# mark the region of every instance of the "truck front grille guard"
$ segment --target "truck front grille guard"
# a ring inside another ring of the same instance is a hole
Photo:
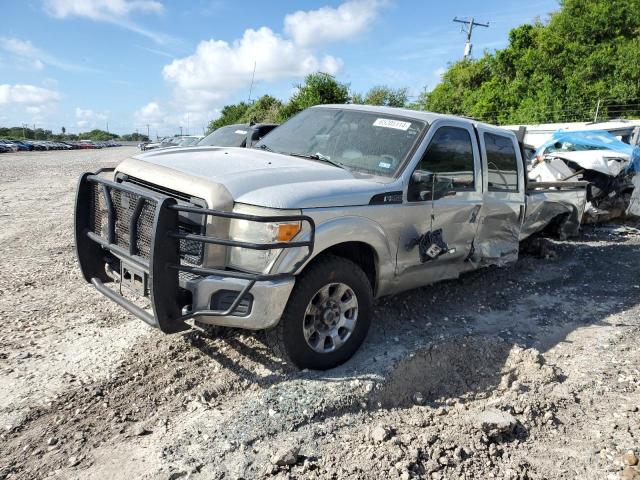
[[[75,209],[75,232],[76,252],[81,271],[86,281],[92,283],[98,291],[147,323],[167,333],[177,332],[189,328],[185,321],[197,316],[227,316],[232,314],[257,281],[266,281],[292,277],[296,269],[310,258],[313,252],[315,237],[315,224],[312,218],[304,215],[265,216],[226,212],[192,206],[179,205],[175,198],[129,184],[117,183],[98,176],[102,170],[95,173],[88,172],[81,176],[77,189]],[[298,248],[307,248],[307,254],[288,272],[255,274],[236,271],[201,267],[181,264],[179,246],[180,241],[186,241],[259,250]],[[268,243],[254,243],[181,232],[178,224],[179,212],[186,212],[215,217],[265,223],[274,222],[303,222],[309,224],[309,239],[304,241]],[[226,310],[198,310],[183,314],[179,300],[180,296],[178,275],[180,271],[198,275],[212,275],[249,281]],[[105,285],[112,280],[105,269],[109,259],[107,251],[115,257],[140,269],[148,275],[149,297],[153,315]],[[124,191],[129,201],[135,198],[135,205],[126,211],[132,212],[129,219],[127,248],[117,244],[118,218],[112,195],[116,192],[122,196]],[[154,213],[150,239],[149,253],[139,248],[139,219],[143,211],[149,212],[151,206]],[[95,210],[91,200],[96,193],[102,196],[107,216],[107,225],[103,235],[95,231]]]

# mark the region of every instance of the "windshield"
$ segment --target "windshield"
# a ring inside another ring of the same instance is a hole
[[[312,108],[302,112],[274,130],[257,144],[255,148],[261,148],[280,153],[309,157],[341,165],[351,170],[383,176],[392,176],[408,155],[425,127],[425,122],[389,114],[329,108]]]
[[[197,145],[202,146],[238,147],[243,147],[246,143],[246,138],[250,128],[248,125],[229,125],[231,126],[220,127],[199,141]]]

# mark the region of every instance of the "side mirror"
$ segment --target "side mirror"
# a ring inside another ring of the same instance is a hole
[[[412,182],[418,184],[430,184],[433,182],[433,178],[434,174],[433,173],[420,170],[415,170],[412,175]]]
[[[450,178],[442,177],[435,173],[421,170],[417,170],[412,173],[411,182],[414,188],[410,188],[410,192],[413,191],[414,198],[421,201],[436,200],[448,195],[453,191],[453,183]]]

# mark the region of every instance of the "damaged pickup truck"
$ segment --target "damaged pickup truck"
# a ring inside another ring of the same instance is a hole
[[[349,105],[331,105],[308,108],[260,140],[254,148],[195,147],[139,154],[122,162],[115,170],[84,174],[80,179],[76,197],[75,228],[77,256],[84,277],[97,290],[149,324],[167,333],[189,329],[192,322],[267,331],[267,336],[281,356],[301,368],[328,369],[348,360],[363,342],[371,322],[374,298],[434,283],[486,265],[502,265],[517,259],[520,239],[552,225],[567,236],[577,232],[586,194],[582,183],[541,183],[528,186],[520,146],[513,132],[467,119],[402,109]]]

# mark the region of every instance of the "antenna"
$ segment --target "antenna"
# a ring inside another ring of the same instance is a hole
[[[462,24],[461,31],[467,33],[467,38],[465,44],[463,59],[469,59],[471,55],[472,51],[472,46],[471,39],[474,26],[478,26],[488,28],[489,26],[489,21],[485,24],[476,22],[474,18],[468,19],[459,19],[456,17],[454,17],[453,22],[460,23]]]
[[[254,61],[254,66],[251,81],[249,94],[248,101],[249,105],[251,103],[251,99],[252,91],[254,83],[255,74],[256,68],[256,61]]]

